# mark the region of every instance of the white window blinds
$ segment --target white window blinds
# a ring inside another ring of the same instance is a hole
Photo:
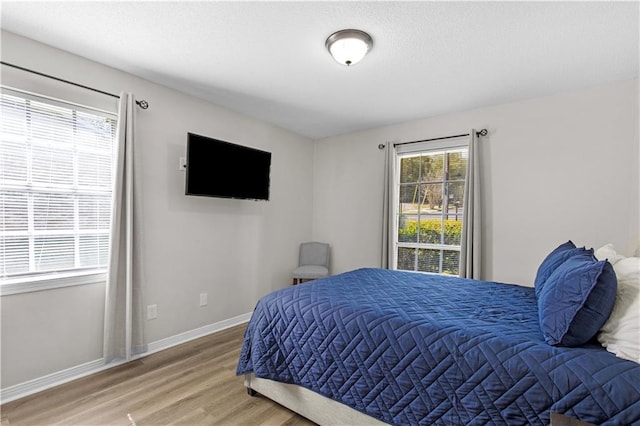
[[[75,270],[93,270],[106,268],[108,257],[114,145],[117,117],[113,114],[17,91],[3,89],[1,94],[0,197],[0,274],[2,278]]]

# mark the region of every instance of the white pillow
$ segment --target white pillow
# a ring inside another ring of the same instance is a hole
[[[613,266],[618,282],[618,288],[612,313],[598,334],[598,341],[609,351],[622,358],[640,363],[640,257],[625,257],[617,254],[611,244],[604,247],[609,251],[606,257]],[[611,259],[616,259],[614,264]],[[602,259],[597,254],[597,258]]]
[[[625,258],[625,256],[618,254],[612,244],[607,244],[602,247],[598,249],[594,252],[595,257],[599,260],[603,260],[607,259],[613,266],[620,260]]]

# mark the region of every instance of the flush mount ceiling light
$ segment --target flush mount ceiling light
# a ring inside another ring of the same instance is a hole
[[[327,38],[325,45],[330,53],[338,63],[348,66],[355,64],[363,58],[372,47],[373,43],[372,38],[365,32],[353,29],[346,29],[335,32]]]

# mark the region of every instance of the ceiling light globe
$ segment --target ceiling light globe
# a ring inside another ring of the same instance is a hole
[[[334,33],[328,37],[325,44],[330,53],[338,63],[348,66],[355,64],[361,60],[368,52],[372,46],[372,39],[367,33],[357,30],[342,30]]]

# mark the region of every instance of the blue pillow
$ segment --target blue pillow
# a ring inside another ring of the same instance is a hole
[[[555,269],[545,283],[538,300],[538,309],[540,326],[546,342],[554,346],[579,346],[585,344],[594,337],[607,320],[612,311],[616,296],[617,286],[617,281],[615,273],[610,263],[606,260],[598,261],[591,253],[585,253],[571,257]]]
[[[562,244],[549,253],[538,268],[534,284],[536,297],[539,298],[540,294],[545,283],[550,276],[555,270],[559,266],[569,258],[586,252],[585,248],[576,248],[575,244],[570,240],[567,242]]]

